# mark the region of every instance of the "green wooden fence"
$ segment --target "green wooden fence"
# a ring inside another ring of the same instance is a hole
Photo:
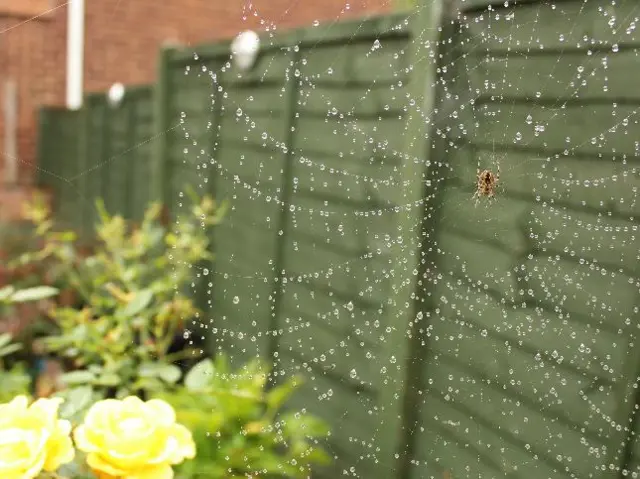
[[[85,231],[94,219],[92,200],[102,195],[110,208],[136,220],[149,199],[162,199],[174,216],[180,212],[185,185],[230,201],[231,209],[213,238],[216,261],[196,271],[198,295],[207,314],[202,332],[239,362],[257,354],[273,361],[278,372],[303,372],[309,379],[294,405],[327,418],[335,430],[328,444],[336,462],[317,477],[414,478],[605,478],[640,472],[640,450],[635,439],[640,349],[636,347],[638,310],[638,222],[637,127],[634,116],[640,100],[633,87],[637,34],[632,27],[621,37],[610,21],[633,22],[633,2],[577,1],[543,2],[468,2],[460,16],[432,1],[410,14],[336,23],[264,38],[256,66],[241,76],[229,62],[229,43],[162,51],[156,85],[129,89],[121,106],[109,107],[104,94],[89,95],[82,111],[43,110],[40,140],[41,182],[56,190],[60,216]],[[474,205],[476,169],[498,169],[500,176],[496,202]]]
[[[154,132],[153,91],[151,86],[136,86],[128,89],[122,103],[115,107],[109,106],[106,93],[93,93],[86,96],[84,108],[75,112],[56,108],[46,108],[41,111],[38,147],[39,155],[39,184],[56,191],[54,206],[65,225],[89,232],[96,220],[95,199],[103,198],[109,210],[116,211],[133,220],[139,220],[146,204],[151,200],[153,191],[151,158]]]
[[[473,111],[459,117],[466,135],[449,135],[454,145],[447,153],[451,173],[438,201],[441,218],[455,218],[455,222],[441,221],[431,234],[443,250],[437,261],[438,281],[428,283],[427,294],[438,299],[430,310],[421,406],[423,432],[416,436],[416,464],[412,478],[424,477],[424,463],[436,467],[435,478],[448,471],[455,477],[621,477],[624,468],[639,474],[637,453],[628,442],[630,422],[637,404],[637,379],[640,368],[637,320],[638,291],[637,234],[639,214],[637,180],[624,184],[623,176],[638,169],[627,165],[627,159],[637,155],[637,139],[625,125],[634,118],[640,99],[628,86],[638,35],[632,30],[622,38],[611,27],[611,18],[628,19],[637,6],[629,1],[613,6],[593,1],[525,5],[488,12],[485,8],[467,13],[459,35],[457,81],[465,86],[458,93],[474,98]],[[494,168],[498,158],[501,164],[499,201],[489,208],[469,208],[476,168]],[[616,55],[618,41],[628,48]],[[573,18],[574,28],[567,28],[567,18]],[[594,50],[590,39],[597,38],[598,48]]]
[[[150,201],[152,192],[151,171],[152,144],[154,133],[153,89],[149,86],[128,87],[120,105],[110,106],[106,93],[95,93],[87,96],[85,106],[82,112],[84,134],[80,138],[80,158],[81,170],[77,179],[80,188],[88,202],[82,221],[83,226],[88,232],[96,220],[94,207],[96,198],[103,198],[106,206],[110,211],[116,211],[133,220],[141,219],[144,207]]]
[[[48,108],[41,111],[40,118],[38,144],[38,182],[40,186],[56,193],[53,199],[60,223],[70,226],[79,226],[75,217],[78,213],[76,206],[81,195],[76,186],[68,179],[76,177],[79,170],[79,137],[77,132],[80,127],[80,112],[58,108]]]

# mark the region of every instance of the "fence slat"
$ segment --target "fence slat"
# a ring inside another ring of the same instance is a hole
[[[283,285],[286,275],[284,271],[285,265],[286,240],[290,231],[290,211],[288,206],[292,204],[293,182],[294,142],[298,116],[297,114],[300,91],[300,81],[296,73],[300,65],[300,56],[299,49],[290,48],[290,54],[285,56],[290,59],[286,75],[287,79],[283,91],[283,122],[282,127],[285,137],[284,144],[286,149],[282,154],[283,162],[282,187],[279,199],[280,205],[278,224],[279,235],[274,258],[273,291],[273,310],[268,327],[268,331],[275,331],[284,325],[280,324],[282,305]],[[266,357],[274,358],[279,349],[279,336],[272,335],[269,342]]]
[[[400,208],[394,219],[397,227],[392,229],[397,236],[391,238],[390,256],[394,271],[394,283],[391,287],[386,322],[392,331],[387,335],[382,359],[379,363],[382,386],[380,403],[382,410],[378,432],[375,442],[381,450],[381,465],[385,472],[381,477],[405,477],[411,460],[404,421],[406,396],[409,385],[407,381],[412,360],[412,338],[417,338],[412,332],[417,313],[422,307],[416,299],[420,266],[421,234],[423,211],[420,207],[424,198],[423,182],[427,175],[434,132],[430,123],[436,103],[436,62],[428,61],[412,75],[408,94],[421,107],[410,112],[406,122],[405,141],[399,181],[392,195],[394,204]],[[419,8],[411,43],[410,64],[419,64],[420,60],[438,57],[443,0],[426,0]]]
[[[158,63],[158,72],[154,88],[154,142],[155,146],[152,164],[152,188],[151,197],[152,201],[159,201],[166,204],[169,199],[169,182],[170,174],[168,162],[168,134],[171,128],[170,123],[171,119],[169,115],[169,94],[170,96],[169,71],[170,59],[173,52],[173,48],[163,48],[159,54]]]

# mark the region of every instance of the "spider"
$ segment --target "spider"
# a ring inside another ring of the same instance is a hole
[[[487,197],[488,199],[495,198],[496,190],[500,175],[499,163],[495,174],[490,170],[487,169],[482,171],[477,170],[477,176],[476,191],[472,197],[476,199],[475,206],[480,201],[480,197]]]

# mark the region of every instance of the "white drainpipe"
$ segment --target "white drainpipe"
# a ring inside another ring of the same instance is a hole
[[[85,0],[70,0],[68,4],[67,33],[67,70],[66,99],[67,107],[71,109],[77,109],[82,106],[83,96],[84,40],[85,22]]]

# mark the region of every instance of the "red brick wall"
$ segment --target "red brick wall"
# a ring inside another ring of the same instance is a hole
[[[22,183],[30,181],[35,161],[37,109],[40,104],[59,104],[64,102],[65,81],[66,21],[66,7],[63,6],[30,21],[31,16],[27,8],[9,15],[0,16],[0,105],[4,104],[5,80],[12,79],[17,83],[18,111],[17,145],[19,165],[19,179]],[[5,151],[4,139],[3,108],[0,112],[0,153]],[[34,4],[61,5],[66,2],[60,0],[55,2],[47,1],[33,2],[32,8]],[[0,162],[0,184],[4,181],[3,176],[4,153]],[[28,2],[23,7],[29,7]]]
[[[324,20],[384,11],[390,0],[226,0],[184,0],[173,2],[159,2],[155,0],[125,0],[115,1],[95,0],[88,2],[86,22],[87,33],[85,46],[87,50],[85,86],[89,91],[106,89],[116,81],[124,83],[144,83],[152,81],[156,74],[157,48],[166,40],[175,40],[192,45],[216,39],[235,36],[239,31],[246,29],[261,29],[274,25],[280,30],[295,26],[310,25],[315,19]],[[345,3],[350,3],[350,8],[345,10]],[[245,8],[252,3],[254,8]]]
[[[0,0],[0,14],[10,15],[18,17],[23,17],[27,18],[40,15],[47,11],[54,6],[54,2],[51,0]]]
[[[132,84],[152,82],[155,76],[158,49],[165,40],[173,40],[192,45],[235,35],[243,29],[262,30],[266,28],[281,30],[296,26],[310,25],[314,20],[335,20],[372,13],[382,13],[390,8],[390,0],[191,0],[169,1],[147,0],[85,0],[86,17],[84,86],[86,91],[106,90],[114,82]],[[4,95],[4,79],[12,78],[18,82],[19,110],[18,151],[21,183],[29,183],[33,175],[36,152],[37,109],[40,105],[63,104],[65,100],[67,0],[0,0],[0,105]],[[0,113],[0,152],[4,152],[4,128]],[[4,157],[0,162],[0,185],[2,180]],[[47,11],[44,15],[34,18],[38,13]]]

